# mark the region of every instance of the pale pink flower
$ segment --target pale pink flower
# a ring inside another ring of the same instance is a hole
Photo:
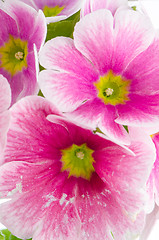
[[[40,8],[44,13],[45,14],[47,23],[54,22],[56,22],[67,18],[75,13],[81,9],[82,5],[82,4],[84,0],[19,0],[28,4],[37,10],[37,12]]]
[[[115,14],[116,10],[120,7],[128,7],[128,0],[85,0],[81,10],[81,17],[82,17],[94,11],[101,9],[107,9],[111,11],[113,15]]]
[[[159,120],[159,42],[158,36],[154,37],[154,30],[150,21],[146,16],[132,10],[123,9],[116,12],[114,19],[109,10],[98,10],[85,16],[75,27],[74,36],[74,40],[69,38],[59,37],[51,40],[46,43],[42,49],[40,55],[40,62],[47,70],[42,71],[39,76],[39,81],[43,94],[59,108],[63,112],[67,112],[69,117],[94,128],[98,127],[103,132],[116,141],[124,143],[129,143],[130,139],[128,134],[122,125],[135,126],[151,126]]]
[[[147,184],[147,189],[149,200],[147,206],[147,212],[151,212],[153,210],[155,203],[159,206],[159,133],[156,133],[152,135],[152,139],[155,145],[156,151],[156,159],[148,181]]]
[[[37,12],[31,7],[25,4],[15,0],[7,0],[4,2],[0,1],[0,25],[1,23],[0,32],[0,72],[8,81],[11,87],[12,95],[12,104],[24,96],[29,95],[37,94],[39,89],[37,82],[37,69],[38,61],[36,57],[34,52],[39,51],[41,46],[44,42],[46,35],[46,23],[45,18],[42,11]]]
[[[0,98],[0,155],[2,154],[6,141],[7,129],[8,131],[10,119],[10,114],[8,110],[9,107],[11,102],[11,90],[8,82],[0,73],[0,91],[1,89]]]
[[[133,140],[129,149],[120,146],[103,137],[104,135],[94,134],[89,130],[68,121],[58,112],[52,104],[45,99],[37,96],[22,98],[18,103],[14,104],[11,109],[11,122],[8,134],[8,140],[4,155],[4,163],[0,168],[0,191],[2,197],[12,199],[0,206],[0,220],[12,233],[21,238],[28,238],[33,237],[33,240],[50,240],[54,239],[63,240],[97,240],[101,239],[106,240],[113,240],[112,233],[115,239],[122,240],[128,240],[127,236],[130,232],[139,233],[143,227],[144,219],[143,209],[144,199],[144,195],[143,188],[150,172],[155,158],[155,151],[152,140],[139,131],[135,132],[130,128],[130,134]]]

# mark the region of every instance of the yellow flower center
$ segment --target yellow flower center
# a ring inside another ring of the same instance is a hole
[[[14,76],[17,73],[21,71],[22,71],[22,69],[27,67],[27,62],[26,58],[28,53],[27,42],[28,41],[24,41],[19,38],[15,38],[11,35],[10,34],[9,39],[1,48],[0,46],[0,68],[2,68],[4,69],[12,75],[10,76]]]
[[[75,177],[81,177],[87,180],[90,180],[92,174],[95,170],[93,166],[94,159],[92,156],[92,155],[94,151],[92,149],[88,148],[86,144],[83,144],[79,146],[74,144],[72,146],[63,150],[61,150],[62,154],[62,156],[61,160],[63,165],[61,171],[68,171],[69,173],[68,177],[74,176]]]
[[[120,75],[116,75],[111,72],[113,71],[109,71],[108,74],[105,75],[100,77],[98,81],[94,83],[95,88],[96,87],[98,95],[99,98],[106,104],[115,105],[113,106],[120,104],[125,104],[127,100],[128,102],[129,100],[128,94],[129,95],[130,80],[123,79]]]
[[[46,17],[51,17],[59,15],[65,7],[65,6],[60,7],[58,6],[52,7],[44,6],[43,9],[42,9],[45,16]]]

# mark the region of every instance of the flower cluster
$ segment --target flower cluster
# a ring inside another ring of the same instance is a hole
[[[19,238],[39,240],[132,240],[138,237],[142,232],[146,223],[146,215],[156,209],[155,204],[159,206],[159,79],[159,37],[149,18],[145,13],[129,7],[128,0],[6,0],[0,2],[0,84],[1,88],[0,107],[0,198],[8,200],[0,205],[0,222],[6,226],[10,232]]]

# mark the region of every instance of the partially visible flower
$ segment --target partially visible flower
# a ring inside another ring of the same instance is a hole
[[[155,233],[155,238],[152,238],[152,234],[150,238],[150,235],[152,233],[153,229],[159,218],[159,206],[155,205],[153,211],[150,213],[146,215],[145,223],[144,228],[138,240],[145,240],[156,239],[156,235],[157,236]]]
[[[120,7],[128,7],[128,0],[85,0],[85,1],[81,10],[81,15],[82,17],[94,11],[101,9],[107,9],[111,11],[113,15],[115,14],[116,10]]]
[[[156,151],[156,159],[152,170],[148,181],[147,184],[147,190],[149,198],[149,200],[147,206],[147,212],[151,212],[153,210],[155,203],[159,206],[159,133],[156,133],[151,136],[153,141],[155,145]]]
[[[56,22],[67,18],[75,13],[81,9],[82,5],[82,4],[84,0],[19,0],[28,4],[33,7],[38,11],[40,9],[43,11],[47,21],[47,23],[54,22]]]
[[[32,7],[18,1],[7,0],[4,2],[0,2],[0,21],[1,25],[0,30],[0,73],[4,75],[7,79],[11,87],[12,93],[12,104],[24,96],[29,95],[37,94],[38,90],[37,77],[37,60],[34,52],[39,51],[41,46],[44,42],[46,35],[46,23],[45,18],[41,10],[37,13]]]
[[[116,12],[114,18],[108,10],[102,9],[89,14],[82,18],[82,20],[76,24],[74,34],[74,40],[62,37],[55,38],[47,42],[42,49],[40,53],[40,62],[47,70],[40,72],[39,79],[39,83],[44,95],[58,107],[62,112],[66,112],[69,117],[90,126],[94,128],[98,127],[103,132],[114,140],[124,143],[129,143],[129,135],[122,125],[135,126],[151,126],[159,121],[159,43],[158,35],[154,37],[155,32],[149,19],[142,14],[132,10],[122,9]]]
[[[10,118],[10,114],[8,110],[9,107],[11,102],[11,90],[8,82],[1,74],[0,77],[0,91],[1,89],[0,98],[0,155],[2,154],[6,141],[7,131],[9,127]]]
[[[114,238],[120,240],[128,240],[129,232],[140,232],[144,221],[143,206],[145,202],[143,188],[150,172],[155,158],[155,150],[151,138],[146,136],[139,131],[135,132],[130,128],[130,133],[133,139],[130,149],[124,148],[112,142],[98,134],[93,134],[90,130],[76,125],[66,120],[55,108],[52,104],[45,99],[37,96],[33,96],[24,98],[12,106],[11,111],[12,115],[4,157],[4,164],[0,168],[0,188],[1,196],[12,199],[0,206],[0,220],[12,233],[21,238],[28,238],[33,237],[33,240],[50,240],[54,239],[63,240],[96,240],[100,239],[107,240],[112,240]]]

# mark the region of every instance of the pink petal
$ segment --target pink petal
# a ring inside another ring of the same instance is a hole
[[[117,114],[116,110],[114,106],[109,106],[103,106],[103,112],[101,115],[101,120],[99,124],[99,127],[102,132],[103,132],[113,140],[111,141],[114,141],[121,144],[126,144],[126,145],[130,144],[130,138],[127,132],[123,126],[115,122],[116,117],[117,119]]]
[[[98,77],[98,74],[88,60],[75,48],[73,40],[69,38],[63,37],[57,37],[47,42],[42,49],[40,53],[40,63],[44,68],[63,71],[66,72],[72,73],[79,76],[80,77],[84,77],[89,81],[96,81]]]
[[[112,189],[117,189],[122,191],[131,188],[131,186],[142,186],[148,178],[152,168],[154,162],[156,157],[155,151],[155,147],[151,139],[148,135],[143,133],[143,132],[136,128],[129,128],[129,132],[131,139],[131,144],[129,147],[136,155],[134,156],[128,153],[126,154],[123,153],[124,150],[118,146],[111,147],[107,149],[106,148],[101,151],[96,151],[94,154],[95,159],[97,159],[95,167],[98,174],[105,182],[111,182],[112,186],[111,190]],[[131,168],[131,174],[129,171]],[[120,161],[120,166],[118,165]],[[115,172],[112,174],[113,170]],[[129,167],[126,165],[129,164]],[[114,159],[112,162],[112,158]],[[109,169],[109,173],[107,169]]]
[[[40,226],[40,220],[47,216],[51,219],[48,215],[53,212],[50,205],[54,205],[54,212],[58,201],[59,204],[59,197],[57,192],[56,194],[56,188],[57,182],[63,184],[64,179],[59,177],[59,181],[57,181],[57,176],[55,182],[54,175],[57,175],[56,171],[59,173],[60,169],[56,170],[55,166],[49,163],[45,161],[45,162],[37,164],[29,164],[25,162],[15,162],[4,164],[1,168],[1,181],[0,188],[3,194],[6,193],[8,198],[12,198],[12,200],[5,203],[0,206],[0,218],[3,223],[12,233],[21,238],[28,238],[32,237],[36,229],[37,231],[37,226]]]
[[[153,39],[154,35],[154,30],[150,21],[150,19],[136,11],[124,9],[122,11],[122,9],[116,13],[114,19],[114,39],[115,37],[114,46],[114,53],[112,59],[112,68],[114,72],[119,73],[138,55],[142,52],[149,46]]]
[[[113,48],[113,18],[110,12],[104,9],[102,10],[96,11],[84,17],[81,21],[76,24],[74,34],[74,40],[76,48],[86,57],[92,62],[101,75],[105,74],[111,67],[111,60]]]
[[[2,9],[12,17],[16,22],[18,27],[19,33],[20,38],[26,40],[30,39],[31,42],[36,44],[39,51],[40,46],[43,44],[46,36],[46,25],[45,18],[42,12],[40,11],[38,12],[28,5],[16,0],[13,2],[12,0],[8,0],[2,5]]]
[[[5,111],[2,113],[0,113],[0,156],[2,156],[4,148],[6,144],[7,138],[7,132],[9,127],[10,119],[10,113],[9,111]],[[0,159],[0,163],[1,165],[1,161]]]
[[[123,76],[128,79],[131,79],[131,92],[133,92],[144,96],[145,95],[151,95],[158,94],[159,92],[158,80],[159,78],[159,68],[158,64],[159,58],[159,36],[156,36],[156,37],[151,45],[144,51],[137,56],[127,67],[123,73]],[[144,64],[144,69],[143,67]]]
[[[73,74],[48,70],[43,70],[45,71],[40,72],[39,79],[39,83],[42,91],[45,97],[53,103],[63,112],[67,112],[71,111],[75,109],[85,101],[94,98],[96,95],[96,91],[94,87],[87,78]]]
[[[94,129],[95,130],[99,125],[100,117],[103,110],[103,106],[100,101],[101,100],[97,99],[97,98],[89,101],[87,101],[80,106],[74,111],[70,113],[66,113],[65,115],[71,120],[73,121],[79,122]]]
[[[147,214],[145,223],[143,231],[139,239],[140,240],[148,240],[149,238],[149,236],[150,234],[153,229],[154,225],[156,222],[158,217],[157,216],[159,213],[159,207],[156,205],[152,213],[148,214]]]
[[[11,101],[11,90],[8,82],[6,78],[4,78],[1,74],[0,77],[0,84],[1,88],[0,101],[0,154],[1,156],[6,142],[7,133],[9,126],[10,118],[10,114],[8,110],[7,109],[9,108]]]
[[[116,122],[123,125],[139,126],[146,127],[150,127],[158,124],[159,116],[159,108],[157,103],[159,102],[159,94],[153,95],[153,97],[150,95],[145,95],[145,96],[134,94],[129,94],[130,101],[127,101],[126,105],[119,105],[118,104],[117,109],[119,116],[115,121]]]
[[[113,107],[104,105],[99,99],[95,98],[96,99],[86,101],[86,102],[77,108],[77,109],[70,113],[66,113],[66,116],[73,121],[74,120],[92,128],[95,130],[97,127],[105,134],[111,139],[116,142],[121,144],[129,144],[130,140],[128,135],[124,127],[116,123],[115,120],[117,117],[114,106]]]
[[[73,1],[67,0],[56,0],[52,1],[48,0],[32,0],[32,2],[33,2],[35,6],[36,4],[37,9],[43,9],[44,6],[53,7],[57,6],[62,7],[64,6],[65,7],[59,15],[66,15],[66,17],[67,17],[74,14],[76,12],[80,10],[82,3],[82,1],[80,0],[71,0]]]
[[[43,240],[50,239],[82,239],[95,240],[104,238],[112,240],[111,231],[115,238],[119,240],[127,239],[125,233],[131,231],[139,233],[144,220],[143,207],[145,203],[143,188],[147,180],[156,157],[154,145],[150,137],[148,137],[140,130],[129,129],[129,133],[132,140],[131,148],[122,147],[100,136],[94,134],[89,130],[75,125],[63,117],[50,102],[43,98],[34,96],[24,98],[11,107],[11,115],[12,115],[4,157],[4,164],[0,168],[0,191],[6,198],[11,197],[10,201],[0,206],[0,216],[1,222],[20,238],[30,238]],[[90,181],[79,177],[72,176],[68,178],[68,171],[61,171],[61,149],[65,149],[73,144],[80,145],[85,143],[94,151],[92,155],[94,159],[93,165],[95,170],[92,174]],[[137,154],[134,156],[131,151]]]
[[[10,33],[13,36],[17,37],[18,35],[18,30],[15,20],[7,14],[1,9],[0,10],[0,21],[1,25],[0,38],[0,45],[1,47],[4,43],[4,42],[8,41],[9,35]],[[2,1],[0,4],[1,7],[2,3]]]
[[[114,15],[117,9],[122,6],[128,6],[128,4],[126,0],[115,0],[117,1],[109,0],[99,0],[101,1],[93,0],[86,0],[84,5],[81,11],[82,11],[81,15],[84,16],[87,14],[100,9],[105,9],[103,8],[109,9],[112,13]]]
[[[62,156],[56,148],[54,152],[52,145],[54,145],[56,138],[56,145],[59,149],[62,142],[58,133],[59,129],[63,130],[63,136],[62,140],[68,143],[68,132],[61,126],[57,127],[57,131],[53,131],[50,136],[51,127],[52,129],[52,124],[46,119],[47,115],[52,114],[59,114],[59,113],[54,106],[43,98],[39,97],[26,97],[21,100],[11,108],[12,117],[8,134],[8,142],[6,147],[5,156],[5,162],[16,161],[20,161],[24,159],[27,155],[28,162],[34,162],[43,161],[45,155],[47,159],[52,159],[53,155],[59,159]],[[45,148],[45,140],[47,138],[49,143],[47,151]],[[45,129],[40,127],[44,124]],[[11,148],[10,143],[12,146]]]
[[[0,84],[1,88],[0,101],[0,113],[4,111],[8,108],[9,108],[11,101],[11,93],[10,86],[6,78],[1,75],[0,76]]]
[[[159,134],[157,133],[153,135],[152,138],[156,148],[156,158],[151,174],[147,183],[147,191],[149,196],[150,202],[155,203],[155,201],[158,206],[159,204]],[[152,210],[151,208],[150,210]]]

